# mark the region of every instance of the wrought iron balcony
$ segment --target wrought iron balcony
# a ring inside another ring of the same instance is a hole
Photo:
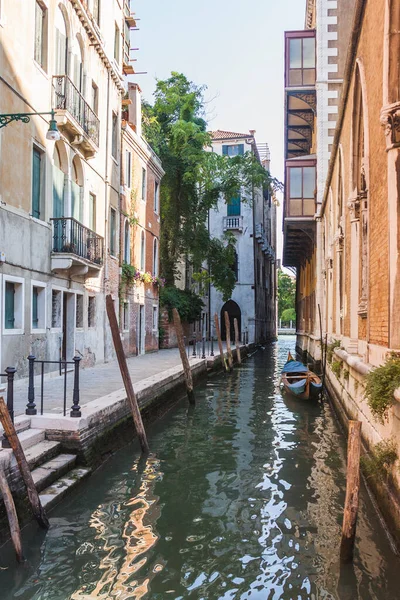
[[[104,241],[102,237],[93,231],[83,225],[73,217],[52,218],[53,225],[52,269],[53,270],[68,270],[73,267],[78,268],[80,274],[85,274],[91,269],[97,271],[100,269],[103,263],[104,247]]]
[[[223,229],[224,231],[231,230],[236,230],[243,231],[243,216],[239,215],[240,216],[224,216],[223,219]]]
[[[53,76],[52,84],[53,90],[53,107],[56,112],[57,123],[59,127],[63,127],[70,131],[73,135],[84,135],[87,147],[86,150],[92,154],[99,148],[99,137],[100,121],[92,109],[69,77],[65,75]]]

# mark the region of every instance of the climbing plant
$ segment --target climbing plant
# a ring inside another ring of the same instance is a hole
[[[388,439],[380,442],[373,446],[370,453],[361,458],[361,465],[367,477],[376,477],[382,480],[387,477],[398,457],[396,445],[394,439]]]
[[[383,423],[388,416],[388,412],[393,403],[395,390],[400,387],[400,357],[392,353],[386,360],[384,364],[372,370],[367,374],[366,379],[365,395],[372,413],[377,420]]]

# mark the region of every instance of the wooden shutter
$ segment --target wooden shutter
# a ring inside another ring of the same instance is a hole
[[[244,155],[244,144],[239,144],[238,147],[238,154],[240,155]]]
[[[14,329],[15,313],[15,288],[13,283],[7,281],[5,288],[5,329]]]
[[[44,12],[42,8],[37,1],[35,4],[35,35],[34,56],[35,60],[39,65],[43,67],[43,54],[42,50],[43,46],[43,22]]]
[[[53,218],[58,218],[63,217],[64,207],[64,173],[57,167],[53,165]]]
[[[41,187],[41,155],[40,151],[35,148],[33,150],[32,184],[32,215],[36,218],[40,218],[40,209]]]
[[[222,148],[222,154],[224,155],[228,155],[228,147],[227,145],[223,145]]]
[[[238,216],[240,215],[241,201],[240,194],[239,196],[233,197],[228,201],[227,210],[227,216]]]

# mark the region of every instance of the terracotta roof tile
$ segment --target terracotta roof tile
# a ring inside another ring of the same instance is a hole
[[[243,138],[249,138],[254,137],[249,133],[241,133],[219,130],[215,130],[217,131],[213,131],[209,132],[213,140],[225,140]]]

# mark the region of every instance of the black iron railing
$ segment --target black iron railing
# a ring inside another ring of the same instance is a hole
[[[68,110],[89,138],[99,147],[99,133],[100,123],[99,119],[69,77],[65,75],[57,75],[52,78],[53,96],[53,108],[56,110]]]
[[[40,414],[43,415],[44,407],[44,383],[45,365],[50,364],[58,364],[60,376],[63,374],[63,415],[66,416],[67,408],[67,365],[74,365],[74,375],[73,402],[70,413],[70,417],[81,417],[81,412],[79,404],[80,400],[79,377],[79,364],[82,358],[75,356],[72,361],[61,360],[59,361],[49,361],[37,360],[34,355],[28,356],[29,366],[28,401],[25,413],[30,416],[38,414],[35,401],[35,364],[41,365],[40,375],[41,379],[40,394]]]
[[[7,367],[4,374],[0,373],[0,378],[4,377],[7,378],[7,408],[11,418],[11,419],[14,424],[14,379],[16,368],[12,367]],[[4,432],[2,443],[2,448],[11,448],[10,444]]]
[[[53,252],[58,253],[67,253],[74,254],[98,265],[103,265],[104,239],[72,217],[52,218],[53,223]]]

